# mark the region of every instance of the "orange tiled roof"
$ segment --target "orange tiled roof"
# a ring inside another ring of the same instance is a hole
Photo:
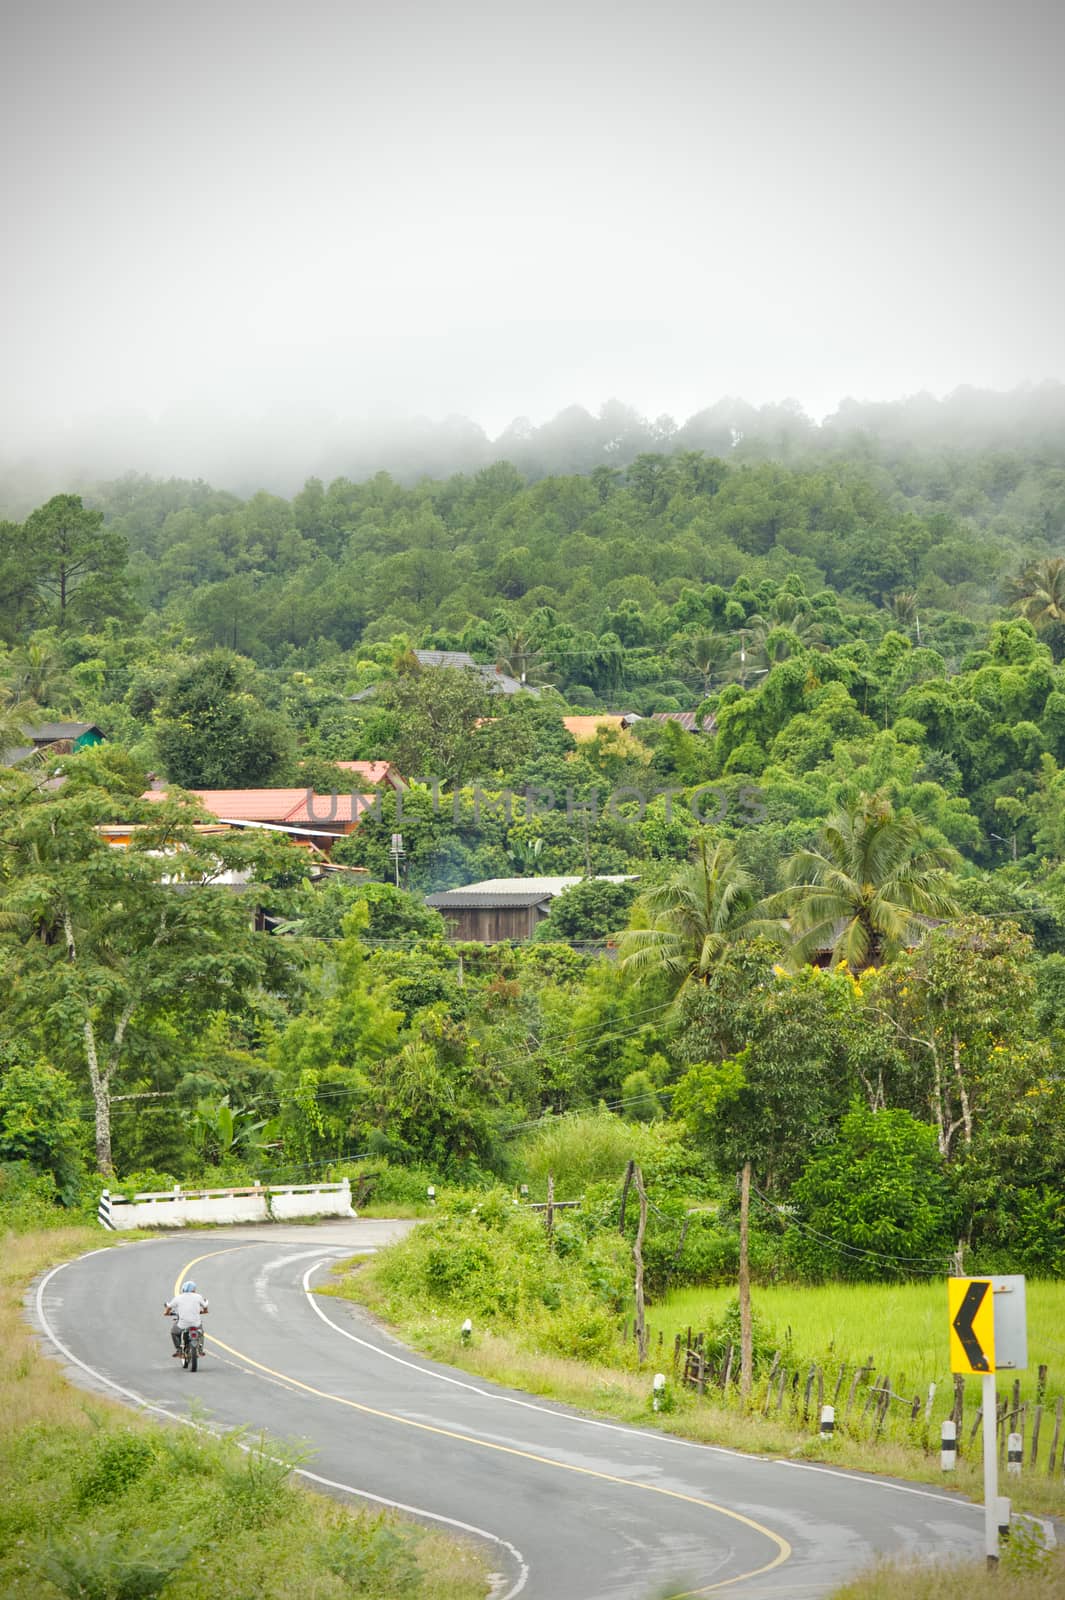
[[[356,773],[371,785],[375,786],[390,780],[394,783],[401,783],[402,781],[392,764],[384,759],[374,761],[337,761],[332,764],[344,771]]]
[[[360,795],[337,795],[335,803],[331,795],[312,795],[308,800],[308,790],[304,788],[227,789],[193,789],[189,791],[200,799],[205,809],[220,818],[244,821],[341,823],[352,822],[376,803],[376,796]],[[166,790],[150,790],[142,798],[154,801],[164,800],[167,796]]]

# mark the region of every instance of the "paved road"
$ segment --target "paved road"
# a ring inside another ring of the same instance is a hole
[[[816,1600],[879,1552],[978,1556],[981,1548],[981,1509],[937,1491],[787,1462],[747,1456],[604,1422],[482,1382],[409,1353],[347,1303],[307,1292],[333,1261],[385,1242],[402,1224],[362,1222],[190,1233],[104,1250],[57,1269],[38,1284],[32,1305],[43,1332],[66,1361],[74,1380],[173,1415],[185,1415],[194,1397],[218,1425],[264,1427],[274,1436],[308,1440],[315,1450],[309,1477],[474,1533],[488,1544],[499,1600],[631,1600],[724,1592],[749,1600]],[[195,1375],[173,1360],[161,1301],[190,1273],[211,1298],[207,1359]],[[108,1350],[102,1353],[88,1306],[114,1306]]]

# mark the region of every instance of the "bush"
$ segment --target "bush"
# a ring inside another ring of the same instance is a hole
[[[40,1229],[49,1230],[95,1219],[95,1193],[90,1201],[86,1196],[78,1207],[64,1206],[55,1178],[51,1172],[40,1172],[27,1160],[0,1163],[0,1228],[19,1233]]]
[[[153,1600],[188,1558],[194,1543],[173,1528],[149,1534],[121,1534],[115,1531],[99,1534],[73,1533],[50,1542],[37,1561],[39,1572],[69,1600]]]
[[[79,1503],[84,1507],[104,1504],[125,1494],[157,1461],[157,1453],[153,1439],[148,1434],[124,1429],[102,1437],[94,1455],[87,1464],[78,1482],[77,1495]]]
[[[599,1235],[590,1240],[570,1223],[559,1223],[555,1249],[549,1243],[541,1216],[516,1206],[509,1192],[498,1190],[457,1196],[454,1208],[424,1224],[378,1259],[374,1276],[394,1302],[420,1314],[428,1310],[482,1322],[510,1323],[541,1319],[546,1308],[576,1318],[567,1337],[577,1338],[580,1325],[591,1331],[579,1336],[594,1343],[600,1340],[604,1323],[591,1313],[602,1312],[608,1326],[628,1286],[629,1254],[625,1242],[616,1235]]]
[[[813,1278],[876,1279],[906,1276],[911,1269],[946,1264],[950,1255],[952,1232],[952,1199],[934,1129],[903,1110],[873,1111],[856,1101],[842,1121],[837,1140],[808,1161],[790,1196],[799,1208],[805,1227],[789,1230],[789,1251],[802,1270]]]

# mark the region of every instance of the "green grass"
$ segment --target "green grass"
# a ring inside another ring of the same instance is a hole
[[[928,1284],[872,1285],[769,1286],[752,1290],[753,1311],[771,1325],[776,1347],[792,1350],[795,1362],[817,1360],[835,1367],[842,1358],[852,1367],[872,1357],[878,1373],[887,1372],[893,1380],[905,1378],[907,1392],[918,1392],[934,1381],[942,1393],[952,1388],[949,1360],[946,1284],[940,1281]],[[1048,1366],[1047,1397],[1065,1396],[1065,1282],[1030,1281],[1027,1286],[1029,1368],[1020,1374],[1022,1400],[1034,1400],[1039,1364]],[[736,1296],[734,1287],[677,1290],[649,1311],[648,1318],[656,1332],[661,1328],[670,1347],[676,1333],[708,1329]],[[980,1402],[980,1378],[967,1379],[966,1408],[974,1413]],[[1001,1373],[997,1385],[1003,1390],[1012,1385],[1014,1373]]]

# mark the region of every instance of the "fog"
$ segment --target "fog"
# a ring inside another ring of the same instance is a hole
[[[430,463],[465,466],[521,416],[539,424],[574,403],[592,412],[619,395],[643,417],[685,419],[728,394],[758,408],[790,398],[818,421],[841,403],[1022,385],[1065,376],[1065,322],[1060,307],[1064,120],[1057,79],[1065,45],[1065,10],[1051,0],[903,0],[890,6],[811,0],[507,4],[507,0],[312,0],[299,6],[234,0],[163,7],[122,0],[8,0],[0,77],[5,245],[0,264],[2,461],[44,481],[139,470],[290,489],[309,473],[369,469],[421,437]]]

